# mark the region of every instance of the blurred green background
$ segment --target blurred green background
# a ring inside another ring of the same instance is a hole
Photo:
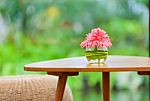
[[[28,72],[24,71],[23,66],[25,64],[33,62],[47,60],[70,57],[83,56],[84,54],[84,49],[81,49],[79,45],[82,40],[84,40],[86,34],[91,31],[92,28],[96,27],[100,27],[106,31],[110,37],[113,45],[109,50],[109,54],[114,55],[125,55],[148,56],[148,50],[148,35],[149,31],[148,27],[149,17],[149,0],[76,0],[78,1],[70,0],[0,0],[0,75],[16,75],[35,74],[39,74],[43,75],[47,73],[40,73]],[[111,73],[111,101],[148,101],[149,95],[148,78],[139,76],[133,72],[124,73]],[[68,79],[68,83],[71,88],[73,92],[74,97],[74,101],[98,101],[102,100],[101,83],[101,73],[80,73],[79,77],[71,77]]]

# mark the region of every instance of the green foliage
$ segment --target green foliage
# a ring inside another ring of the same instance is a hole
[[[84,56],[84,49],[81,49],[79,45],[81,41],[85,38],[85,36],[92,28],[96,27],[100,27],[104,29],[109,35],[113,44],[113,45],[109,50],[109,54],[124,55],[129,55],[148,56],[148,25],[147,18],[148,14],[146,13],[148,10],[148,0],[111,0],[107,1],[103,0],[81,0],[75,1],[65,0],[59,1],[55,0],[43,0],[45,1],[36,0],[32,1],[28,0],[4,0],[0,2],[0,22],[2,18],[7,25],[8,31],[8,35],[4,42],[0,43],[0,75],[11,75],[30,74],[34,72],[25,72],[23,69],[23,65],[31,62],[48,60],[60,58],[79,56]],[[90,87],[94,87],[98,81],[101,85],[101,73],[82,73],[77,77],[73,77],[68,80],[71,87],[76,89],[80,89],[84,87],[83,79],[86,77],[88,78],[88,84]],[[116,75],[114,72],[111,79],[111,89],[116,83]],[[39,74],[45,74],[44,72]],[[1,29],[0,34],[1,36]]]

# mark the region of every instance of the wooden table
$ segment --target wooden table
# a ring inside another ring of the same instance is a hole
[[[50,75],[60,76],[59,77],[55,98],[55,101],[62,101],[64,91],[68,75],[69,76],[74,76],[79,74],[79,72],[102,72],[102,77],[103,93],[103,97],[104,101],[110,101],[110,80],[109,73],[112,72],[128,72],[133,71],[138,72],[139,75],[150,75],[150,58],[148,57],[129,56],[117,56],[113,55],[108,57],[105,63],[106,64],[89,64],[85,57],[77,57],[60,59],[47,61],[38,62],[25,65],[24,68],[27,71],[41,71],[46,72]]]

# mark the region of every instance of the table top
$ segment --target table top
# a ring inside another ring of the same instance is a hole
[[[29,71],[37,71],[54,72],[116,72],[121,71],[119,72],[128,71],[150,71],[150,58],[148,57],[130,56],[125,56],[113,55],[109,55],[106,61],[105,60],[105,64],[89,64],[85,57],[77,57],[67,58],[52,60],[37,62],[25,65],[24,68],[24,70]]]

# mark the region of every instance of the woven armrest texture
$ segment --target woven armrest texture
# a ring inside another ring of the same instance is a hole
[[[56,101],[54,100],[55,96],[55,93],[57,85],[57,77],[52,76],[48,75],[41,76],[37,75],[26,75],[22,76],[14,76],[0,77],[0,101]],[[72,93],[69,87],[66,84],[65,92],[64,94],[63,101],[73,101],[72,94]]]

